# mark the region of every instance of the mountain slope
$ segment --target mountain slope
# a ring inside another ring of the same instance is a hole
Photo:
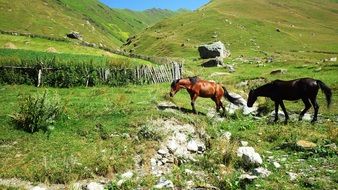
[[[235,55],[258,54],[263,51],[273,52],[284,51],[338,51],[338,4],[332,1],[326,0],[321,1],[317,0],[302,0],[296,1],[288,0],[284,1],[278,0],[254,0],[250,1],[242,0],[214,0],[196,11],[191,13],[182,14],[163,21],[146,30],[138,35],[125,49],[131,51],[153,55],[193,57],[197,56],[196,46],[201,44],[220,40],[224,42]]]
[[[77,31],[81,33],[85,41],[104,44],[109,46],[118,47],[131,35],[137,33],[147,27],[162,19],[172,16],[175,12],[164,10],[158,10],[154,12],[134,12],[126,10],[121,10],[111,9],[97,0],[37,0],[33,1],[23,0],[0,0],[0,8],[1,12],[0,21],[0,29],[4,31],[12,31],[36,34],[60,38],[64,37],[66,33],[73,31]]]

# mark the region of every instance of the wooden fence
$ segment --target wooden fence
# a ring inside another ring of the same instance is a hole
[[[9,66],[0,66],[0,72],[2,75],[0,78],[0,82],[10,84],[33,84],[38,87],[43,86],[68,87],[73,86],[93,86],[101,84],[104,85],[119,86],[129,84],[150,84],[168,82],[182,77],[183,67],[182,63],[172,62],[173,63],[154,66],[140,66],[133,68],[91,68],[89,69],[85,68],[73,69],[71,70],[66,67],[55,68],[51,67],[43,67],[37,66],[31,67]],[[20,80],[13,80],[13,78],[20,78]]]

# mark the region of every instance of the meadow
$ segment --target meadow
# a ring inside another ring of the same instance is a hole
[[[140,154],[145,163],[148,163],[151,156],[158,149],[159,142],[155,140],[139,139],[138,135],[143,126],[148,125],[150,121],[160,118],[175,118],[184,123],[189,123],[206,131],[210,138],[211,147],[204,154],[199,156],[196,162],[190,162],[174,167],[173,172],[166,177],[174,182],[175,186],[185,188],[185,182],[192,179],[185,174],[185,169],[200,171],[205,171],[207,175],[206,180],[193,179],[196,184],[202,185],[208,183],[221,189],[237,189],[242,187],[238,178],[242,171],[238,166],[239,160],[235,155],[236,149],[242,140],[248,141],[262,156],[264,161],[263,166],[273,172],[269,177],[256,180],[245,187],[249,189],[261,188],[266,189],[333,189],[337,183],[337,151],[326,145],[338,142],[337,117],[338,113],[337,98],[337,64],[333,62],[323,62],[316,64],[319,58],[312,58],[309,63],[308,56],[306,61],[301,58],[283,62],[266,63],[264,67],[258,67],[256,63],[243,63],[233,59],[231,63],[235,64],[236,73],[228,74],[225,68],[204,68],[200,66],[201,61],[186,60],[185,69],[185,76],[199,75],[204,78],[221,82],[232,92],[240,93],[244,98],[250,89],[235,86],[241,81],[264,77],[269,81],[276,79],[286,79],[302,77],[313,77],[323,81],[333,89],[333,103],[330,109],[326,109],[326,104],[323,94],[319,92],[320,117],[319,122],[313,125],[308,121],[291,121],[285,126],[282,121],[274,125],[268,122],[269,118],[264,118],[257,120],[250,116],[245,116],[240,113],[227,117],[223,122],[218,123],[205,116],[209,109],[214,109],[214,103],[207,99],[197,99],[196,108],[201,114],[197,115],[178,111],[174,113],[160,111],[157,107],[158,103],[165,101],[174,103],[179,107],[190,109],[190,97],[185,91],[180,92],[173,98],[168,97],[170,87],[169,83],[139,86],[130,85],[123,87],[112,88],[105,86],[89,88],[72,88],[68,89],[52,88],[39,88],[23,85],[1,85],[0,90],[0,125],[1,159],[0,168],[1,178],[11,178],[16,177],[34,182],[57,183],[64,183],[69,185],[78,180],[103,176],[111,180],[113,185],[120,174],[133,169],[135,156]],[[10,115],[17,111],[20,100],[25,96],[44,93],[46,90],[50,96],[58,96],[63,106],[60,119],[54,124],[55,128],[48,134],[41,131],[32,134],[16,129],[11,122]],[[149,174],[141,178],[135,177],[122,185],[121,189],[129,189],[139,187],[147,189],[156,184],[157,178]],[[312,150],[297,150],[293,145],[299,140],[306,140],[316,143],[317,147]],[[298,113],[303,107],[302,101],[286,102],[288,112]],[[277,68],[287,69],[287,73],[279,75],[270,75],[270,72]],[[232,140],[227,145],[222,134],[229,130],[232,134]],[[286,172],[302,173],[296,180],[291,182]],[[279,161],[282,167],[277,169],[267,160],[272,157]],[[266,105],[272,111],[272,102],[260,97],[259,102]],[[216,72],[222,72],[227,73],[220,76],[211,75]]]

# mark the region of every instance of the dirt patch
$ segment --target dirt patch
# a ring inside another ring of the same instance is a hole
[[[9,49],[17,49],[17,47],[15,46],[16,45],[10,42],[7,43],[4,45],[4,48]]]

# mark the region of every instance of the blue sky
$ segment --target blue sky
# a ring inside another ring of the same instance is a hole
[[[113,8],[127,8],[133,10],[143,10],[153,8],[160,8],[165,9],[176,10],[182,8],[193,10],[194,10],[207,3],[210,0],[101,0],[103,3]]]

